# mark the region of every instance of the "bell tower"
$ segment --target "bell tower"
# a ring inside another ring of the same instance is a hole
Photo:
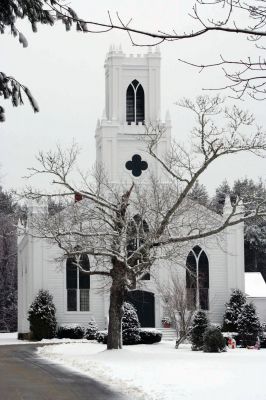
[[[161,57],[158,47],[153,52],[150,48],[147,54],[141,54],[125,56],[121,48],[116,49],[112,46],[107,54],[105,62],[105,108],[102,119],[98,121],[96,129],[96,162],[103,165],[112,183],[125,183],[137,179],[145,180],[150,172],[161,178],[160,166],[147,154],[144,141],[142,139],[145,132],[145,125],[160,126],[164,132],[158,146],[158,152],[161,156],[168,151],[170,145],[171,125],[169,116],[163,124],[160,119],[160,69]]]

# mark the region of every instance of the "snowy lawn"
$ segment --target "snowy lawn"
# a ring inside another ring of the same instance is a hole
[[[102,381],[127,394],[130,399],[155,400],[214,400],[266,400],[266,394],[264,386],[266,358],[266,349],[258,350],[237,349],[218,354],[214,353],[192,352],[189,345],[182,345],[179,350],[174,350],[174,342],[163,342],[151,345],[124,346],[124,350],[117,350],[107,351],[105,345],[89,342],[87,343],[74,343],[46,346],[38,349],[39,355],[74,368]]]

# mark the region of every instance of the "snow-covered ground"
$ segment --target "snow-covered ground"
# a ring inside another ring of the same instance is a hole
[[[17,337],[18,336],[17,332],[13,332],[15,333],[0,333],[0,345],[12,345],[17,344],[30,343],[30,342],[18,340]]]
[[[86,343],[70,343],[43,347],[38,350],[39,355],[76,369],[104,382],[125,393],[133,400],[204,400],[266,400],[266,393],[264,387],[266,356],[266,349],[258,350],[237,349],[218,354],[214,354],[199,352],[192,352],[189,345],[182,345],[179,350],[174,350],[174,342],[163,342],[151,345],[124,346],[123,350],[106,351],[104,345],[91,342]]]

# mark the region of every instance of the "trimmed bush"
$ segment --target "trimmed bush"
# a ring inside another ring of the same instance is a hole
[[[88,340],[95,340],[97,336],[98,331],[98,327],[95,321],[96,320],[93,320],[89,321],[88,325],[85,331],[85,338]]]
[[[33,339],[40,340],[45,339],[43,338],[49,339],[54,338],[56,334],[56,321],[55,312],[56,310],[53,301],[52,295],[50,295],[48,291],[44,290],[40,290],[31,305],[28,312],[28,320],[30,323],[30,330],[32,333]]]
[[[72,339],[82,339],[84,336],[84,327],[83,327],[78,324],[73,324],[63,324],[58,327],[57,336],[57,337],[61,339],[65,338]]]
[[[109,331],[105,330],[103,331],[98,331],[97,335],[96,336],[96,340],[100,343],[107,344],[108,332]]]
[[[139,332],[141,341],[139,342],[142,344],[151,344],[160,342],[162,338],[162,333],[159,331],[155,329],[149,329],[141,328]]]
[[[221,331],[220,327],[214,325],[210,325],[212,326],[207,327],[203,335],[203,351],[206,352],[218,352],[225,351],[226,341]]]
[[[140,329],[140,325],[137,313],[135,308],[131,303],[125,302],[123,306],[124,310],[124,312],[122,320],[122,332],[123,344],[126,345],[131,345],[135,344],[140,343],[141,339],[139,329]]]
[[[190,337],[192,345],[192,350],[196,351],[201,350],[202,350],[203,346],[203,336],[205,331],[208,326],[209,322],[206,313],[203,311],[197,311],[194,316],[192,323],[190,334]]]

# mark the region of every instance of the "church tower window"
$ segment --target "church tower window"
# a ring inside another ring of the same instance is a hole
[[[67,301],[67,311],[89,311],[90,309],[89,299],[90,285],[90,275],[82,271],[78,268],[76,264],[76,260],[72,258],[68,258],[66,264],[66,279]],[[81,255],[81,260],[80,258],[79,263],[83,270],[88,271],[90,270],[90,264],[89,259],[87,255]]]
[[[126,119],[129,124],[134,123],[140,123],[138,122],[144,123],[145,116],[145,112],[144,91],[142,86],[137,80],[133,80],[130,84],[127,89],[126,98]]]

